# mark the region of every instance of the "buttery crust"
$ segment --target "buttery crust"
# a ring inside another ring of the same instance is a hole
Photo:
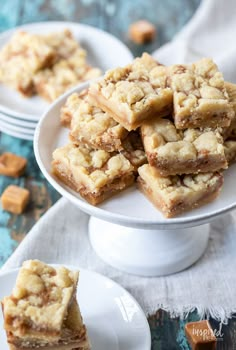
[[[228,127],[234,117],[235,113],[229,101],[229,97],[227,93],[223,76],[219,71],[215,63],[208,57],[189,65],[174,65],[168,68],[169,79],[169,83],[174,92],[174,119],[176,128],[180,129],[204,127],[210,127],[214,128],[221,127]]]
[[[218,170],[227,168],[227,163],[224,151],[223,140],[219,132],[210,130],[191,129],[183,130],[178,130],[170,119],[156,118],[142,124],[141,129],[142,139],[149,163],[157,168],[160,175],[164,176],[180,174],[190,174],[204,172],[213,172]]]
[[[138,169],[139,174],[138,181],[138,187],[157,208],[168,218],[170,218],[203,205],[213,200],[218,196],[223,184],[223,175],[219,173],[209,173],[193,175],[176,176],[160,177],[160,176],[155,168],[147,164],[146,164]]]
[[[172,110],[173,92],[167,85],[166,67],[159,64],[149,56],[146,52],[142,57],[136,59],[130,64],[123,68],[118,68],[108,71],[100,81],[91,85],[89,91],[89,96],[94,104],[111,115],[114,119],[128,130],[133,130],[140,126],[143,121],[156,115],[163,116],[168,115]]]
[[[124,155],[115,153],[113,154],[107,152],[103,150],[93,150],[82,146],[78,147],[72,144],[69,144],[54,151],[53,156],[52,168],[55,175],[60,178],[63,182],[76,191],[84,198],[93,205],[100,203],[106,199],[123,190],[134,183],[134,168],[128,159]]]

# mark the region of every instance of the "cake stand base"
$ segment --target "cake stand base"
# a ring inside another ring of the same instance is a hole
[[[125,272],[141,276],[158,276],[172,274],[185,269],[197,261],[202,255],[207,247],[209,235],[209,224],[185,229],[165,230],[157,230],[139,229],[130,227],[126,227],[99,219],[91,216],[89,224],[89,235],[91,244],[97,255],[107,263],[116,268]]]

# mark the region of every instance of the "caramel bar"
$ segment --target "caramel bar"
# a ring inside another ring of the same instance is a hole
[[[235,113],[230,103],[223,76],[219,71],[215,63],[210,58],[204,58],[197,62],[189,65],[175,65],[168,68],[170,85],[174,92],[174,119],[176,128],[180,129],[206,127],[216,128],[219,127],[228,127],[234,117]]]
[[[27,163],[26,159],[20,156],[18,156],[12,153],[6,152],[7,153],[3,153],[0,157],[0,174],[3,175],[14,177],[19,177],[24,174]]]
[[[88,65],[86,61],[86,54],[84,50],[79,47],[69,58],[60,60],[50,68],[39,71],[34,77],[34,82],[37,93],[42,97],[50,102],[54,101],[57,98],[69,89],[80,83],[97,77],[101,75],[101,71],[97,68],[93,68]]]
[[[138,179],[138,187],[157,208],[168,218],[173,217],[185,212],[201,206],[213,200],[218,196],[223,184],[223,175],[219,173],[208,173],[193,175],[189,175],[161,177],[156,168],[149,165],[149,164],[145,164],[138,169],[139,176]]]
[[[213,172],[218,170],[227,168],[227,163],[224,151],[223,140],[219,132],[211,130],[189,129],[183,130],[178,130],[170,119],[156,118],[151,120],[144,122],[141,127],[141,132],[144,146],[148,159],[149,163],[157,168],[160,175],[164,176],[180,174],[190,174],[204,172]]]
[[[54,62],[56,54],[55,50],[46,43],[41,35],[32,34],[21,31],[17,31],[6,45],[0,50],[0,82],[4,83],[15,89],[25,96],[32,96],[35,92],[33,81],[34,74],[41,69],[50,66]]]
[[[5,210],[15,214],[22,214],[26,207],[29,202],[30,197],[30,193],[29,190],[13,185],[9,185],[4,191],[1,197],[1,201],[2,207]]]
[[[145,20],[140,20],[130,25],[129,30],[129,36],[132,41],[138,44],[143,44],[151,41],[154,40],[156,34],[156,30],[154,25],[149,22]]]
[[[53,173],[66,184],[77,192],[90,203],[95,205],[123,190],[134,183],[134,168],[128,159],[124,155],[115,153],[109,153],[103,150],[94,150],[90,148],[82,146],[78,147],[72,144],[67,145],[55,150],[53,154],[53,161],[52,163]]]
[[[69,128],[71,125],[71,121],[73,116],[77,111],[80,104],[87,95],[87,90],[84,90],[80,93],[72,93],[67,99],[65,104],[61,109],[60,113],[60,117],[61,125]]]
[[[16,280],[16,284],[11,295],[3,299],[2,304],[4,319],[4,325],[7,335],[7,339],[11,350],[29,350],[34,349],[53,350],[57,349],[70,350],[76,349],[89,350],[90,348],[86,330],[80,312],[76,299],[76,288],[78,280],[78,272],[71,271],[64,267],[54,268],[43,263],[37,260],[30,260],[24,262]]]
[[[93,148],[98,149],[102,149],[108,152],[112,152],[117,151],[123,149],[122,140],[127,136],[128,132],[125,128],[116,122],[108,113],[104,112],[98,107],[94,107],[89,100],[90,99],[86,99],[80,103],[77,110],[73,113],[71,125],[71,130],[70,137],[73,143],[77,144],[86,145]]]
[[[91,85],[89,91],[89,95],[93,104],[105,111],[110,115],[119,123],[128,130],[133,130],[140,126],[144,120],[154,116],[164,116],[169,114],[172,110],[172,102],[173,96],[172,91],[167,85],[166,67],[159,64],[146,53],[141,58],[134,59],[133,63],[122,68],[118,68],[108,71],[103,78],[96,83]]]
[[[208,321],[204,320],[205,321],[193,322],[187,323],[185,327],[185,333],[188,341],[192,349],[193,350],[216,350],[216,341],[217,341],[213,331]]]

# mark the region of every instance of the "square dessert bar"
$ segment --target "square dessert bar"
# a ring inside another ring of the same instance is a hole
[[[88,65],[86,61],[86,54],[84,50],[79,48],[67,59],[62,58],[55,64],[50,68],[40,71],[35,75],[34,80],[35,88],[38,94],[42,97],[50,102],[54,101],[58,97],[66,91],[71,88],[80,83],[97,77],[101,75],[101,71],[97,68],[93,68]]]
[[[76,191],[91,204],[95,205],[123,190],[134,183],[134,168],[128,159],[124,155],[115,153],[116,154],[109,153],[103,150],[94,150],[84,146],[80,146],[78,147],[72,144],[67,145],[55,150],[53,154],[53,159],[52,166],[54,174],[70,187]]]
[[[26,96],[30,96],[34,94],[35,90],[34,91],[33,77],[36,72],[46,67],[51,66],[55,59],[56,53],[54,49],[44,41],[44,39],[39,35],[27,33],[22,31],[19,31],[14,34],[9,43],[8,43],[0,50],[0,82],[4,83],[17,90],[22,94]]]
[[[89,345],[86,332],[78,306],[76,299],[76,290],[78,279],[78,272],[74,272],[62,267],[54,268],[43,263],[37,260],[30,260],[25,262],[19,272],[14,289],[11,295],[3,299],[2,304],[4,319],[4,327],[6,331],[8,343],[11,350],[50,349],[54,350],[58,348],[67,350],[78,349],[89,350]]]
[[[77,109],[72,116],[70,137],[72,142],[78,145],[87,145],[92,148],[97,149],[102,149],[108,152],[112,152],[117,151],[123,149],[122,140],[127,136],[128,132],[125,128],[115,121],[107,112],[103,112],[100,108],[94,107],[91,103],[87,97],[79,105]],[[68,101],[68,106],[72,104],[75,100],[74,98],[73,100]]]
[[[190,174],[202,172],[213,172],[223,168],[227,168],[227,162],[224,152],[223,139],[219,132],[211,130],[189,129],[179,131],[171,120],[162,118],[154,118],[143,123],[141,127],[141,132],[144,146],[150,165],[155,166],[157,169],[160,175],[164,176],[180,174]]]
[[[157,208],[168,218],[176,216],[182,213],[193,209],[203,205],[213,200],[218,196],[223,184],[223,175],[219,173],[208,173],[192,175],[173,176],[163,177],[160,176],[157,169],[148,164],[145,164],[138,169],[139,174],[138,181],[138,187]]]
[[[140,126],[143,121],[148,118],[153,117],[153,115],[162,116],[168,115],[171,112],[173,104],[173,95],[172,91],[167,85],[166,67],[159,64],[147,54],[143,54],[142,58],[137,58],[130,64],[122,68],[117,68],[109,71],[105,74],[104,78],[91,85],[89,91],[89,95],[93,103],[103,110],[110,114],[115,120],[128,130],[133,130]]]
[[[61,125],[62,125],[69,128],[71,125],[71,121],[73,116],[77,111],[78,109],[80,104],[87,95],[87,91],[89,90],[83,90],[82,92],[78,93],[72,93],[67,99],[65,104],[61,109],[60,113],[60,117]]]
[[[174,92],[174,119],[176,128],[180,129],[204,127],[210,127],[214,128],[219,127],[228,127],[235,113],[230,103],[224,80],[215,63],[211,59],[205,58],[197,62],[189,65],[175,65],[168,68],[169,83]]]

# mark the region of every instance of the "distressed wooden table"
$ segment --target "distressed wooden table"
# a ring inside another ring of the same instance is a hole
[[[52,20],[62,20],[79,22],[98,27],[111,33],[121,39],[131,50],[136,57],[144,51],[151,52],[172,38],[191,17],[199,4],[201,0],[135,0],[33,0],[0,0],[0,32],[24,23]],[[0,194],[7,185],[14,183],[28,188],[31,193],[31,202],[26,213],[20,216],[12,215],[0,209],[0,266],[4,263],[34,224],[57,200],[60,196],[47,182],[38,168],[33,152],[32,142],[17,139],[1,133],[0,138],[0,153],[10,151],[28,158],[28,166],[26,176],[16,179],[0,176]],[[171,319],[166,311],[160,310],[155,314],[149,317],[149,322],[152,334],[152,350],[189,350],[184,334],[184,326],[187,321],[198,320],[198,316],[195,311],[189,315],[187,320]],[[140,46],[133,43],[127,38],[127,31],[130,23],[144,18],[156,25],[158,35],[152,43]],[[233,318],[227,326],[223,326],[221,332],[224,336],[217,344],[217,349],[228,350],[236,350],[236,322]],[[214,329],[219,329],[218,322],[210,320]]]

